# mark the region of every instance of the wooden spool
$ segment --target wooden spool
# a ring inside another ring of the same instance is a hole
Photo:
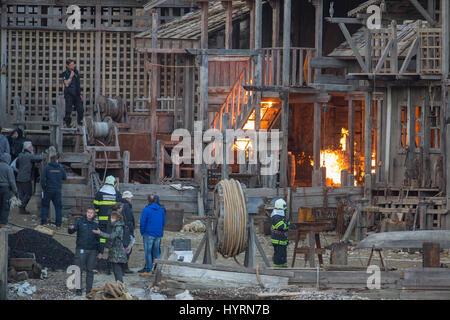
[[[220,253],[221,248],[221,244],[222,244],[225,237],[224,225],[226,213],[224,206],[224,191],[221,185],[217,183],[214,193],[213,217],[214,216],[213,228],[215,240],[215,245]],[[242,190],[245,201],[247,204],[246,186],[239,182]],[[246,212],[247,216],[247,222],[248,220],[248,212]],[[246,241],[248,241],[246,232]],[[244,250],[240,251],[243,252]]]
[[[116,122],[121,122],[124,111],[124,107],[122,99],[120,96],[116,96],[113,98],[107,98],[103,96],[98,96],[97,103],[99,107],[102,121],[106,121],[105,118],[109,117]]]

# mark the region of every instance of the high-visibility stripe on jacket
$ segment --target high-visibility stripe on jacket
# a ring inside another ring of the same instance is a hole
[[[289,227],[289,223],[286,219],[285,216],[280,215],[276,214],[278,215],[273,215],[271,219],[272,227],[271,225],[272,233],[272,237],[271,235],[272,243],[272,244],[287,245],[288,243],[287,235]]]

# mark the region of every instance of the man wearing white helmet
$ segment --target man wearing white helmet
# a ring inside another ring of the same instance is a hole
[[[123,221],[125,225],[124,229],[123,242],[125,249],[126,247],[127,260],[129,261],[132,250],[132,247],[134,243],[134,237],[135,221],[132,209],[132,205],[131,203],[134,196],[131,192],[127,190],[128,191],[124,191],[122,196],[124,200],[121,213],[123,218]],[[128,262],[125,265],[124,273],[134,273],[129,269]]]
[[[274,209],[271,215],[271,227],[272,233],[271,240],[274,247],[274,256],[273,254],[274,267],[287,267],[287,250],[288,240],[287,233],[288,235],[289,224],[290,224],[285,215],[285,211],[287,208],[286,202],[282,199],[277,199],[275,203]]]
[[[116,180],[115,177],[110,175],[106,177],[104,185],[100,188],[96,194],[93,202],[96,214],[97,212],[99,229],[103,232],[109,233],[110,220],[110,216],[112,209],[112,207],[118,203],[123,201],[122,197],[119,191],[115,188],[116,184]],[[100,253],[103,254],[106,243],[106,238],[100,237]],[[110,266],[108,263],[106,273],[110,275]]]

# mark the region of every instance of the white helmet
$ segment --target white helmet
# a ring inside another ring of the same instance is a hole
[[[107,176],[105,180],[105,184],[113,185],[114,187],[115,183],[115,177],[110,175],[111,176]]]
[[[287,210],[287,206],[285,200],[284,200],[280,198],[281,199],[276,200],[275,203],[275,207],[274,205],[275,209]]]
[[[122,198],[126,199],[127,198],[133,198],[133,194],[129,191],[124,191],[123,196],[122,194]]]

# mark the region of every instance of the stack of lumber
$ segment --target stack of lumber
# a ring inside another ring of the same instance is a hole
[[[128,288],[122,282],[118,281],[114,284],[107,283],[102,287],[93,289],[85,296],[89,299],[96,300],[138,300],[138,298],[133,296],[128,292]]]

